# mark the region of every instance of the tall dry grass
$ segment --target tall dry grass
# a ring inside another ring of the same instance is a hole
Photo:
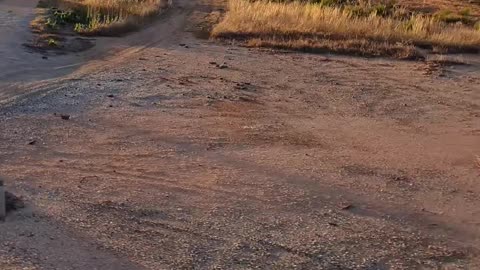
[[[480,47],[480,31],[461,25],[448,25],[425,15],[413,15],[405,19],[377,16],[373,14],[369,16],[355,16],[347,10],[337,7],[330,7],[298,2],[285,3],[258,1],[229,0],[229,9],[222,22],[215,27],[212,33],[213,37],[239,37],[261,39],[273,45],[277,39],[284,43],[295,43],[295,39],[304,44],[303,39],[316,40],[327,38],[337,41],[342,39],[349,40],[365,40],[376,42],[395,44],[400,42],[405,44],[426,45],[445,47]]]
[[[117,35],[137,28],[147,20],[156,15],[163,9],[168,6],[168,0],[56,0],[53,6],[65,10],[73,10],[74,14],[78,21],[75,24],[75,31],[84,34]]]
[[[123,17],[134,16],[147,17],[158,12],[165,4],[165,0],[68,0],[68,2],[74,2],[79,4],[91,10],[106,13],[110,13],[111,15]]]

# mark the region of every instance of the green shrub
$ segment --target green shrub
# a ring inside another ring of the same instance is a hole
[[[50,15],[46,22],[45,21],[46,26],[52,29],[57,29],[61,26],[64,26],[68,24],[72,24],[83,23],[86,21],[86,17],[76,10],[67,10],[67,11],[54,8],[52,8],[50,12]]]

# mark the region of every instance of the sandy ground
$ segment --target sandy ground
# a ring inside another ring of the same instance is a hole
[[[25,82],[21,76],[3,83],[0,113],[0,171],[8,180],[8,189],[24,198],[27,208],[10,214],[5,223],[0,224],[0,259],[3,269],[441,269],[479,269],[480,219],[480,168],[476,158],[480,153],[480,74],[478,65],[442,67],[424,63],[252,50],[194,38],[191,18],[201,18],[221,8],[209,2],[179,1],[152,27],[121,40],[110,54],[85,64],[68,74],[56,78]],[[62,120],[59,114],[70,115],[70,120]]]

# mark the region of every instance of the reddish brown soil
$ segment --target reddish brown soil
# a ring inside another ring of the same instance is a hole
[[[480,170],[477,158],[480,153],[480,71],[474,57],[466,57],[473,65],[452,67],[414,62],[251,50],[230,45],[226,46],[195,38],[187,21],[191,13],[200,18],[215,8],[208,3],[180,1],[160,22],[131,39],[139,41],[137,46],[119,47],[108,57],[88,64],[66,77],[27,84],[19,82],[3,88],[3,104],[0,110],[0,167],[10,190],[24,199],[27,208],[9,215],[6,222],[0,225],[0,258],[7,269],[193,269],[479,269],[480,217]]]

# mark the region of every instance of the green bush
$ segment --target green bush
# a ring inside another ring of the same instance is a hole
[[[54,8],[52,8],[50,12],[50,15],[46,22],[46,26],[52,29],[57,29],[61,26],[64,26],[68,24],[72,24],[85,23],[86,19],[86,17],[76,10],[67,10],[67,11]]]

